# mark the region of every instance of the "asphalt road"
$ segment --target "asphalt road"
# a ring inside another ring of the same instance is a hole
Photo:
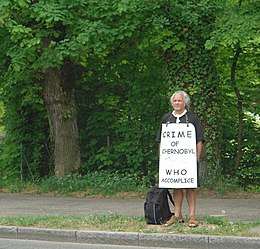
[[[52,197],[40,195],[0,193],[0,216],[38,215],[82,215],[84,216],[94,214],[115,214],[127,216],[140,216],[144,215],[143,208],[144,200],[140,199],[129,199],[107,198],[83,198],[61,197]],[[232,221],[249,221],[260,220],[260,199],[197,199],[197,216],[223,216]],[[184,201],[184,208],[183,215],[188,215],[188,210],[186,201]]]
[[[54,242],[42,241],[20,240],[0,239],[0,249],[147,249],[152,247],[145,247],[114,245],[110,245],[90,244],[71,243],[61,242]],[[166,247],[162,248],[156,247],[156,249],[167,249]]]

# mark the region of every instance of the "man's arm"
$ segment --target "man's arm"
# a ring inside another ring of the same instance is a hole
[[[198,141],[196,145],[197,160],[199,163],[200,159],[202,150],[203,142],[202,141]]]

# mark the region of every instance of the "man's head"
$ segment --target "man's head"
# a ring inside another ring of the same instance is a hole
[[[190,106],[190,98],[188,94],[186,92],[182,91],[177,91],[171,96],[170,101],[170,102],[174,109],[176,114],[181,114],[185,109],[189,110]]]

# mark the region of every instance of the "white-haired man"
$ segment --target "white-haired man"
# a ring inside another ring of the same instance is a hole
[[[168,113],[164,115],[162,119],[162,123],[183,123],[188,122],[193,124],[195,128],[196,132],[196,149],[197,161],[199,162],[201,154],[203,144],[204,140],[203,128],[197,116],[193,113],[189,111],[190,105],[190,97],[186,92],[182,91],[177,91],[170,97],[170,102],[173,108],[173,111]],[[175,223],[182,223],[184,222],[182,214],[182,206],[184,195],[184,189],[174,189],[175,214],[163,225],[165,226],[169,226]],[[196,210],[196,189],[186,189],[186,198],[188,203],[189,209],[189,227],[197,227],[198,223],[195,212]],[[159,143],[159,152],[160,150],[161,128],[161,125],[156,139]],[[199,181],[199,176],[198,179],[198,186],[200,186]]]

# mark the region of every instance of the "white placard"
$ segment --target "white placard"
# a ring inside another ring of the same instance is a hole
[[[197,188],[197,167],[196,144],[196,131],[194,125],[190,123],[170,123],[168,124],[162,124],[161,140],[160,145],[159,173],[159,188]]]

